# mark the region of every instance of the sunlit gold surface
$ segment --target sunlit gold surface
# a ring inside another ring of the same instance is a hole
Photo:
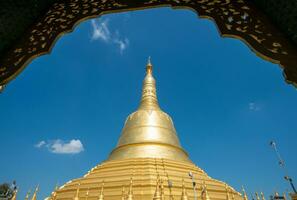
[[[128,200],[159,200],[176,199],[190,200],[194,199],[194,193],[192,180],[188,173],[191,172],[195,178],[196,183],[196,195],[199,200],[226,200],[226,195],[231,195],[233,200],[243,200],[240,194],[223,182],[211,178],[202,170],[190,161],[187,154],[182,148],[180,144],[172,121],[170,117],[160,109],[157,99],[155,81],[152,75],[152,66],[150,61],[147,66],[146,75],[143,84],[143,90],[140,105],[137,111],[128,116],[120,138],[116,147],[111,153],[109,157],[106,161],[90,170],[86,175],[81,178],[70,181],[51,194],[51,200],[76,200],[80,199],[95,200],[117,200],[121,199]],[[169,188],[169,182],[173,184]]]
[[[104,181],[104,199],[111,200],[121,199],[122,195],[123,185],[128,191],[131,178],[133,178],[133,198],[136,200],[142,199],[147,200],[152,200],[155,193],[157,181],[157,176],[159,175],[160,180],[163,180],[164,188],[164,193],[165,199],[169,199],[170,191],[168,185],[168,180],[171,180],[173,184],[172,190],[172,194],[176,200],[180,200],[183,191],[182,186],[182,181],[184,178],[186,193],[190,200],[194,197],[192,182],[188,174],[190,170],[196,179],[197,185],[197,190],[198,199],[201,200],[203,181],[207,185],[207,189],[210,200],[226,200],[226,194],[225,183],[211,178],[202,170],[193,164],[188,162],[184,162],[165,159],[143,158],[138,158],[134,159],[127,159],[104,162],[92,169],[84,177],[70,181],[59,189],[56,196],[57,199],[73,199],[76,195],[78,184],[80,184],[79,195],[79,199],[85,199],[87,191],[89,190],[88,199],[94,200],[99,198],[101,189],[102,181]],[[242,200],[242,197],[233,188],[229,188],[229,195],[234,194],[235,200]]]

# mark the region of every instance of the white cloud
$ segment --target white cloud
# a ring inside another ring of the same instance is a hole
[[[40,148],[46,144],[46,142],[42,140],[43,141],[38,142],[35,146],[36,148]]]
[[[81,152],[85,150],[84,149],[83,145],[79,139],[73,139],[67,142],[64,141],[60,139],[55,140],[46,142],[45,141],[41,141],[34,146],[38,148],[45,147],[52,153],[61,154],[76,154]]]
[[[91,20],[92,28],[93,28],[91,40],[96,40],[100,39],[106,42],[109,42],[110,40],[111,34],[108,27],[108,19],[104,20],[96,22],[96,20]]]
[[[253,102],[251,102],[247,105],[249,106],[249,110],[254,111],[259,111],[260,110],[260,106]]]
[[[122,37],[119,31],[112,31],[109,26],[109,19],[103,18],[99,19],[95,19],[91,20],[92,30],[92,32],[91,41],[100,40],[109,44],[117,46],[121,54],[126,50],[129,45],[129,39],[125,37]]]
[[[120,53],[122,54],[124,50],[128,47],[129,43],[129,41],[126,37],[124,40],[114,40],[114,44],[115,43],[119,45]]]

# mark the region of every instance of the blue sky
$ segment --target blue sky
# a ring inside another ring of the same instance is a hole
[[[297,92],[294,87],[285,83],[280,67],[263,60],[256,56],[245,44],[238,40],[220,37],[214,23],[208,20],[198,19],[195,13],[187,10],[173,10],[169,8],[163,8],[107,15],[93,21],[89,20],[80,24],[74,31],[58,40],[50,55],[43,56],[35,60],[14,80],[5,89],[0,98],[0,125],[2,161],[0,167],[0,182],[16,180],[20,188],[19,198],[23,198],[27,190],[40,184],[39,198],[44,198],[52,191],[56,183],[62,184],[71,179],[82,176],[91,168],[103,161],[115,146],[126,117],[137,108],[141,93],[141,87],[147,57],[151,55],[154,68],[154,75],[157,81],[158,96],[161,107],[172,116],[183,147],[188,151],[192,160],[212,177],[226,182],[238,190],[243,184],[249,194],[256,191],[263,191],[267,197],[274,191],[282,192],[291,189],[283,179],[283,173],[277,164],[276,156],[269,144],[269,140],[275,140],[285,161],[289,173],[293,179],[297,180],[297,142]]]

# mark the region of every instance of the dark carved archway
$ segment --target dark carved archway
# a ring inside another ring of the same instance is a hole
[[[107,13],[118,12],[164,6],[170,6],[174,8],[184,8],[193,10],[202,18],[207,18],[214,21],[223,37],[231,37],[239,39],[247,44],[255,54],[268,61],[279,64],[284,70],[284,74],[287,82],[297,86],[297,48],[278,30],[274,27],[266,16],[262,13],[251,3],[245,0],[146,0],[139,0],[135,1],[129,0],[71,0],[69,1],[60,1],[53,4],[48,10],[45,15],[36,22],[10,50],[0,57],[0,88],[6,84],[20,73],[32,59],[41,55],[49,53],[51,49],[59,37],[68,32],[71,32],[77,24],[87,19],[96,17]]]

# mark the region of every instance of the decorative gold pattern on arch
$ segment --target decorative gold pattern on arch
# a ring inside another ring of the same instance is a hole
[[[185,8],[193,10],[202,18],[207,18],[214,21],[223,37],[231,37],[239,39],[243,41],[260,57],[271,62],[276,63],[284,68],[284,74],[287,82],[292,83],[297,87],[297,49],[271,24],[267,18],[250,3],[244,0],[146,0],[138,1],[126,0],[71,0],[66,2],[62,1],[54,4],[43,17],[35,24],[11,50],[4,55],[0,61],[0,85],[6,84],[25,68],[30,62],[34,58],[50,52],[57,39],[64,34],[72,31],[75,26],[86,19],[93,18],[108,13],[142,9],[155,7],[168,6],[175,8]]]

